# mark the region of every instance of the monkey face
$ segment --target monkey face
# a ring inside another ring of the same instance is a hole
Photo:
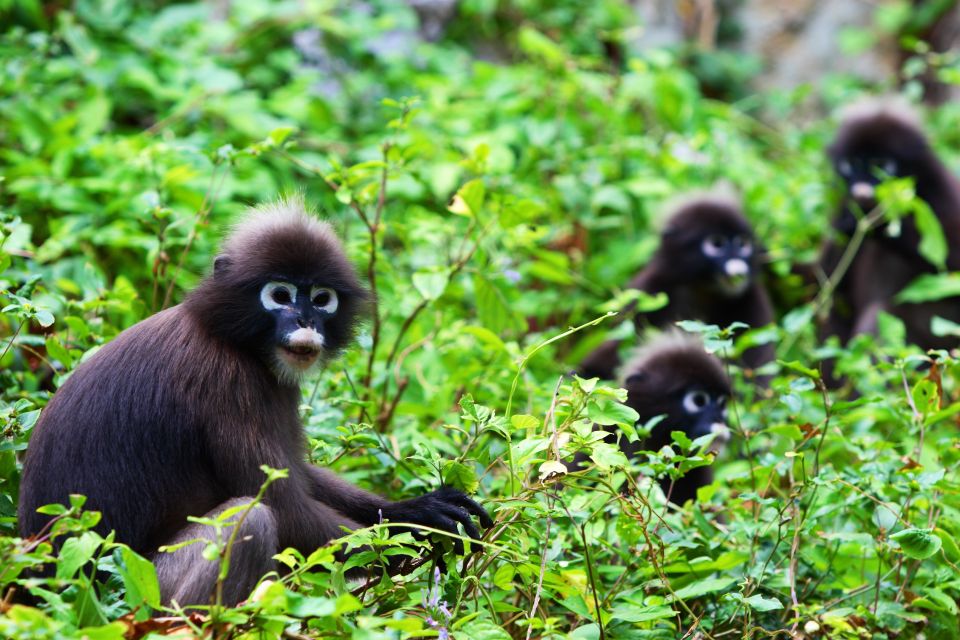
[[[264,311],[275,319],[275,328],[273,342],[275,346],[273,356],[281,376],[298,378],[321,360],[328,343],[326,328],[329,323],[334,322],[340,305],[340,297],[334,289],[317,283],[293,282],[279,279],[267,282],[260,290],[259,298]]]
[[[715,232],[707,235],[702,239],[699,249],[708,263],[715,282],[717,291],[726,297],[737,297],[743,294],[750,285],[752,278],[753,243],[751,237],[735,232]]]
[[[741,297],[752,284],[757,257],[753,233],[748,222],[736,207],[725,201],[695,200],[676,212],[669,220],[662,234],[662,242],[658,253],[674,281],[682,286],[692,286],[709,295],[731,298]]]
[[[693,385],[671,391],[654,403],[647,401],[638,403],[643,410],[640,421],[644,422],[658,415],[664,415],[664,419],[654,427],[647,445],[657,449],[672,443],[671,431],[682,431],[692,440],[711,434],[715,436],[708,449],[718,453],[730,439],[730,431],[727,425],[726,414],[727,392],[719,390],[709,390],[698,385]]]
[[[863,152],[838,158],[835,164],[836,171],[846,183],[848,196],[864,211],[868,211],[876,206],[875,191],[875,186],[889,177],[896,177],[900,163],[892,154],[885,153],[882,149],[871,152]]]

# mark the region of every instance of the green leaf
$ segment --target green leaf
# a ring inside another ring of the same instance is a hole
[[[160,608],[160,590],[154,565],[148,560],[139,555],[129,548],[124,546],[120,552],[122,563],[120,567],[120,573],[127,591],[126,598],[127,603],[133,608],[139,607],[144,603],[155,609]]]
[[[417,271],[412,276],[412,281],[415,288],[421,295],[426,300],[430,301],[439,298],[444,292],[448,283],[449,277],[448,272],[434,269]]]
[[[646,622],[675,616],[678,612],[668,605],[663,605],[643,606],[628,602],[617,604],[612,611],[612,619],[631,623]]]
[[[473,467],[454,461],[445,461],[443,469],[443,474],[444,484],[449,485],[470,494],[474,493],[479,486],[479,481]]]
[[[724,591],[736,583],[736,580],[732,578],[711,578],[709,579],[698,580],[675,592],[676,595],[671,595],[666,599],[670,602],[680,599],[685,600],[696,598],[709,594]]]
[[[92,532],[85,532],[78,537],[70,538],[66,540],[60,550],[56,573],[57,579],[71,579],[81,567],[92,559],[102,540],[100,536]]]
[[[745,599],[744,601],[754,610],[762,612],[783,609],[782,603],[777,598],[768,598],[758,594],[756,594]]]
[[[919,276],[897,294],[894,299],[898,303],[919,303],[960,296],[960,273],[956,272],[937,274],[926,274]]]
[[[639,414],[632,408],[623,404],[607,399],[592,401],[587,405],[587,414],[590,420],[598,424],[606,426],[611,425],[624,425],[633,426],[639,419]]]
[[[946,238],[939,220],[927,203],[919,199],[915,199],[914,219],[921,238],[918,249],[921,256],[940,269],[945,268],[948,249]]]
[[[503,590],[509,590],[513,589],[513,581],[516,571],[513,565],[505,563],[498,568],[493,577],[493,581],[496,587]]]
[[[937,553],[942,547],[942,540],[935,534],[933,529],[910,528],[899,532],[890,536],[890,539],[896,541],[900,546],[903,552],[907,557],[915,559],[925,559],[930,557]]]
[[[590,457],[600,470],[606,470],[613,467],[620,468],[626,466],[628,462],[626,457],[617,445],[604,442],[598,442],[593,445]]]

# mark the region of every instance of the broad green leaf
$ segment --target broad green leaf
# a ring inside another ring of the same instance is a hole
[[[899,303],[919,303],[960,296],[960,272],[951,272],[938,274],[923,274],[915,279],[895,296],[895,301]]]
[[[602,400],[592,401],[587,405],[587,415],[594,422],[601,425],[632,425],[639,419],[639,415],[635,410],[628,406],[611,400],[601,399]]]
[[[763,612],[781,609],[783,608],[782,602],[775,598],[769,598],[759,594],[756,594],[745,599],[744,601],[753,609],[757,611]]]
[[[915,200],[914,219],[921,238],[918,249],[921,256],[922,256],[939,269],[944,269],[948,251],[946,238],[939,220],[926,202],[919,199]]]
[[[446,461],[443,468],[443,472],[444,484],[449,485],[470,494],[475,492],[479,486],[479,482],[475,471],[472,467],[462,463],[454,461]]]
[[[683,588],[676,591],[675,595],[671,595],[666,599],[671,602],[678,599],[685,600],[692,599],[717,592],[724,591],[736,583],[736,580],[732,578],[709,578],[707,579],[697,580]]]
[[[133,609],[144,603],[155,609],[160,608],[160,590],[154,565],[148,560],[137,554],[127,547],[122,547],[120,554],[122,561],[120,572],[127,592],[126,596],[127,602]]]
[[[646,622],[675,616],[678,613],[671,606],[665,605],[642,606],[631,603],[620,603],[615,606],[612,612],[613,619],[631,623]]]
[[[412,276],[412,281],[415,288],[426,301],[434,300],[440,297],[444,292],[448,283],[449,276],[446,271],[432,270],[422,270],[415,272]]]
[[[78,537],[70,538],[66,540],[61,548],[56,569],[57,579],[71,579],[81,567],[92,559],[102,540],[99,535],[92,532],[85,532]]]
[[[908,557],[916,559],[923,559],[931,557],[939,551],[942,546],[942,542],[939,537],[935,534],[933,529],[910,528],[899,532],[890,536],[891,540],[896,541],[900,546],[904,554]]]

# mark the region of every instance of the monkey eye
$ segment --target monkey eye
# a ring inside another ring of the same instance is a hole
[[[736,236],[733,240],[733,244],[740,256],[749,256],[752,252],[752,242],[747,238],[743,236]]]
[[[335,313],[339,305],[337,293],[332,289],[324,287],[314,287],[311,291],[311,302],[313,306],[320,310],[330,314]]]
[[[837,165],[837,169],[840,174],[844,177],[850,177],[852,173],[852,167],[850,162],[845,159],[841,159]]]
[[[709,404],[710,400],[708,394],[703,391],[688,391],[683,398],[683,404],[684,410],[688,413],[699,413]]]
[[[260,296],[261,302],[264,308],[268,310],[274,310],[288,306],[292,303],[296,296],[296,287],[287,283],[273,281],[268,283],[262,288]]]
[[[711,234],[703,240],[701,247],[704,254],[710,257],[717,257],[721,255],[727,244],[727,238],[719,234]]]

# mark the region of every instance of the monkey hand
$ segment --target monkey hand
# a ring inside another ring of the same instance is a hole
[[[397,523],[419,524],[455,534],[458,533],[458,524],[462,525],[467,535],[476,540],[480,540],[481,534],[470,516],[477,516],[483,528],[490,528],[493,524],[493,520],[481,506],[460,491],[449,487],[443,487],[422,496],[393,503],[383,511],[384,518]],[[464,548],[461,540],[454,538],[454,549],[457,554],[463,554]]]

